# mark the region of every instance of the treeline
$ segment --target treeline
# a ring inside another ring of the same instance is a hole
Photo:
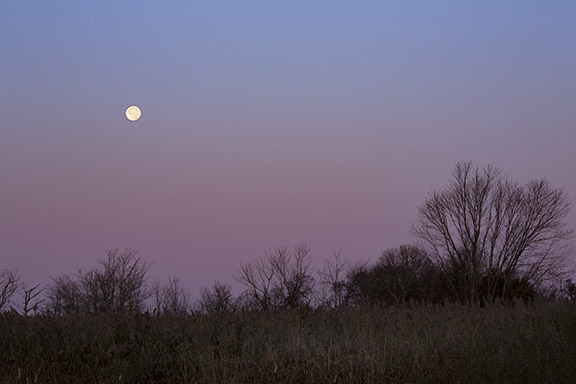
[[[17,273],[6,270],[0,275],[2,286],[0,312],[9,310],[27,315],[40,312],[59,315],[97,313],[146,313],[162,315],[184,315],[193,312],[212,314],[242,311],[265,311],[295,308],[337,308],[371,306],[393,306],[407,303],[428,304],[461,303],[458,287],[458,271],[444,271],[436,265],[423,249],[413,245],[405,245],[385,251],[377,262],[351,265],[337,252],[325,262],[322,270],[315,272],[310,269],[311,254],[309,244],[298,244],[293,249],[278,247],[261,258],[242,265],[234,278],[245,287],[241,295],[234,297],[230,284],[217,282],[211,287],[201,288],[199,301],[192,302],[191,295],[180,278],[170,277],[166,283],[148,284],[147,274],[151,265],[131,249],[108,251],[106,258],[98,261],[98,266],[88,270],[80,270],[73,276],[66,275],[52,278],[52,283],[42,290],[37,286],[30,288],[20,284]],[[539,294],[551,298],[576,302],[576,285],[569,280],[562,286],[545,292],[524,278],[514,278],[508,283],[501,281],[496,291],[489,292],[486,277],[481,282],[481,307],[489,302],[502,301],[509,304],[517,300],[531,304]],[[16,311],[18,292],[22,294],[21,311]]]
[[[321,271],[313,272],[310,267],[311,256],[309,244],[298,244],[292,248],[280,247],[265,253],[264,257],[242,264],[234,279],[246,288],[239,297],[233,297],[230,284],[217,282],[212,287],[202,288],[199,303],[191,303],[191,296],[180,278],[172,277],[164,284],[147,285],[147,274],[151,265],[131,249],[108,251],[107,258],[98,261],[98,267],[90,270],[80,270],[73,276],[58,276],[46,288],[22,286],[16,271],[4,270],[0,276],[0,312],[13,308],[17,291],[22,293],[21,312],[26,315],[40,311],[58,314],[81,313],[140,313],[146,311],[162,314],[183,314],[193,309],[207,313],[226,312],[240,309],[266,311],[285,308],[320,307],[340,308],[347,306],[378,305],[396,305],[408,302],[432,303],[439,304],[449,302],[483,306],[497,300],[533,302],[537,295],[575,299],[576,287],[565,277],[574,259],[573,231],[564,221],[570,209],[570,200],[562,190],[552,187],[546,179],[532,180],[523,185],[505,177],[499,169],[489,166],[481,169],[468,162],[460,162],[454,167],[448,185],[444,190],[431,192],[428,198],[418,209],[419,219],[411,228],[420,245],[406,245],[384,251],[378,262],[351,265],[337,252],[325,263]]]

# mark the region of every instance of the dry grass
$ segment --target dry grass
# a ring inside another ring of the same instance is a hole
[[[172,317],[120,316],[71,316],[63,317],[41,316],[26,318],[7,315],[0,316],[0,382],[34,382],[35,377],[40,383],[379,383],[576,383],[576,306],[540,303],[535,306],[518,305],[511,307],[496,305],[481,309],[456,305],[436,306],[349,309],[338,311],[289,311],[273,313],[240,313],[236,315]]]

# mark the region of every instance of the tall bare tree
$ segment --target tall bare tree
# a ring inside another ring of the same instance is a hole
[[[245,297],[256,303],[263,310],[286,307],[294,308],[309,305],[312,299],[314,284],[314,279],[310,272],[310,246],[303,243],[295,246],[292,253],[286,246],[278,247],[271,252],[267,252],[264,258],[241,266],[239,275],[234,278],[246,287]]]
[[[13,298],[16,293],[20,287],[20,277],[16,270],[4,269],[0,274],[0,312],[7,310],[10,304],[13,304]]]
[[[523,186],[504,177],[499,169],[489,165],[481,170],[470,162],[460,162],[454,167],[449,185],[445,190],[432,192],[423,205],[418,208],[419,220],[411,229],[428,246],[428,250],[449,277],[450,284],[464,302],[480,302],[485,299],[491,300],[500,295],[504,296],[507,288],[512,280],[520,278],[536,285],[561,273],[573,249],[568,241],[573,235],[564,220],[570,209],[570,202],[567,195],[559,189],[553,188],[546,179],[532,180]],[[483,289],[479,289],[482,281]]]

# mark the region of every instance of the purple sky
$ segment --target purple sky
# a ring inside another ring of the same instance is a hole
[[[377,260],[382,250],[414,241],[408,228],[431,188],[443,188],[456,161],[471,160],[480,167],[492,163],[520,182],[544,176],[576,200],[576,3],[569,1],[462,2],[458,1],[332,1],[97,1],[9,1],[2,3],[0,25],[0,268],[18,268],[26,282],[46,284],[50,277],[90,267],[111,248],[133,248],[154,265],[150,273],[153,280],[179,275],[197,297],[199,288],[217,280],[231,283],[240,263],[262,256],[273,247],[308,242],[317,267],[338,248],[349,261]],[[134,103],[142,108],[142,118],[134,124],[124,118],[124,109]],[[576,206],[567,221],[576,228]]]

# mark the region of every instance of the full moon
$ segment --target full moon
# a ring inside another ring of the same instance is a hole
[[[125,114],[127,119],[131,121],[137,121],[141,116],[141,110],[136,106],[130,106],[126,109]]]

